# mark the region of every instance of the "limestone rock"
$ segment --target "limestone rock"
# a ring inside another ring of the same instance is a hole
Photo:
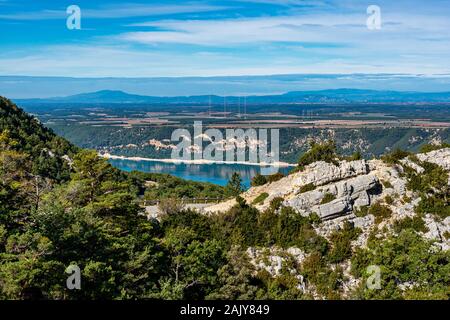
[[[321,219],[328,219],[344,213],[347,212],[351,211],[352,207],[350,198],[340,198],[326,204],[316,206],[312,208],[312,211],[317,213]]]
[[[434,163],[442,167],[447,170],[450,170],[450,148],[446,148],[438,150],[432,151],[428,153],[423,154],[419,154],[416,156],[420,159],[418,160]]]

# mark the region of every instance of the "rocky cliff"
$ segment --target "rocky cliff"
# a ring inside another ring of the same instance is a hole
[[[251,188],[241,196],[249,203],[253,203],[261,212],[269,208],[274,199],[281,201],[283,206],[291,207],[300,215],[307,217],[314,215],[320,219],[319,223],[314,224],[315,232],[328,239],[332,233],[343,228],[344,223],[350,222],[361,231],[358,237],[352,241],[352,249],[364,248],[371,233],[378,231],[386,235],[396,233],[394,226],[405,219],[419,216],[416,209],[426,194],[410,188],[412,176],[425,177],[426,173],[424,167],[434,164],[448,174],[450,170],[450,147],[427,153],[409,156],[394,163],[387,163],[380,159],[372,160],[344,161],[334,164],[320,161],[307,166],[303,171],[294,173],[275,182],[261,186]],[[249,248],[247,252],[256,269],[263,269],[273,275],[278,275],[287,256],[301,264],[306,254],[297,248],[291,248],[287,250],[272,247],[270,248]],[[433,240],[436,250],[448,250],[450,246],[450,217],[445,215],[440,216],[427,211],[420,213],[424,226],[419,232],[424,239]],[[205,212],[210,214],[224,212],[236,204],[235,199],[206,208]],[[348,276],[344,288],[352,289],[358,284],[350,275],[350,264],[346,262],[341,264]],[[374,206],[383,207],[389,214],[380,218],[376,216],[375,210],[371,210]],[[305,284],[299,275],[299,287],[306,291]],[[449,199],[445,196],[444,210],[448,210]]]

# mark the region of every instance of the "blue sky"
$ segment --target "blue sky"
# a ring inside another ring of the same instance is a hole
[[[222,1],[206,0],[184,1],[108,1],[0,0],[0,75],[88,77],[146,77],[221,76],[286,74],[387,74],[435,77],[439,83],[449,83],[450,65],[450,1],[446,0],[335,0],[248,0]],[[74,4],[81,8],[81,30],[68,30],[66,26],[66,7]],[[381,8],[381,30],[369,30],[366,25],[368,6],[374,4]],[[420,88],[419,80],[411,89]]]

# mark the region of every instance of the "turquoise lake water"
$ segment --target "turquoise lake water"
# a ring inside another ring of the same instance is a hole
[[[141,161],[126,159],[109,159],[108,161],[115,167],[124,171],[133,171],[133,170],[152,173],[164,173],[169,174],[188,180],[212,183],[225,186],[234,172],[238,172],[242,178],[244,186],[248,188],[251,180],[256,174],[261,172],[261,168],[259,166],[240,164],[188,164],[182,163],[176,164],[159,161]],[[293,168],[279,168],[279,171],[285,174]]]

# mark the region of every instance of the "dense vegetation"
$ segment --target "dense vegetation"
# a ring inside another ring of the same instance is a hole
[[[421,200],[416,208],[416,212],[420,214],[430,213],[442,219],[444,219],[450,215],[450,187],[448,184],[449,176],[443,168],[433,163],[419,161],[416,157],[412,156],[411,159],[424,169],[420,175],[410,168],[406,167],[406,174],[408,179],[408,183],[407,187],[411,190],[416,192],[421,195]]]
[[[190,199],[197,198],[206,199],[204,198],[225,199],[231,195],[231,191],[223,187],[210,183],[195,182],[182,179],[168,174],[152,173],[148,173],[133,171],[128,174],[128,176],[133,182],[135,184],[139,186],[141,194],[147,200],[158,200],[170,198],[175,198],[180,199],[185,198]]]
[[[376,264],[382,267],[382,290],[372,292],[363,287],[352,294],[360,298],[424,298],[449,299],[449,253],[431,251],[432,243],[423,240],[418,234],[421,227],[419,221],[404,221],[399,235],[372,241],[367,249],[353,252],[351,245],[361,231],[349,223],[334,232],[328,240],[316,233],[314,226],[320,220],[316,214],[305,218],[288,207],[283,207],[281,198],[272,199],[267,210],[261,212],[238,196],[236,205],[224,214],[207,216],[168,205],[160,220],[148,220],[140,206],[141,196],[164,198],[224,194],[237,195],[241,188],[239,176],[234,176],[227,189],[201,184],[189,184],[168,176],[120,172],[93,151],[78,149],[57,136],[5,99],[0,99],[0,299],[130,299],[145,298],[168,299],[309,299],[315,297],[300,291],[298,276],[302,276],[321,298],[342,298],[345,275],[341,264],[351,260],[353,273],[356,277],[366,279],[366,266]],[[308,255],[300,266],[287,256],[279,275],[275,276],[263,270],[256,270],[246,253],[248,247],[275,247],[284,248],[297,247]],[[75,264],[81,269],[81,290],[66,289],[67,267]],[[434,179],[414,182],[418,189],[441,182]],[[407,282],[418,284],[405,291],[399,290],[397,284]],[[378,207],[382,219],[387,215],[385,209]]]

